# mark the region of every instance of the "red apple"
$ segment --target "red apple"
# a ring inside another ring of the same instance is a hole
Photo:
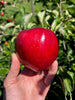
[[[4,5],[5,1],[2,1],[1,4]]]
[[[21,31],[18,35],[15,42],[15,46],[18,57],[21,63],[32,70],[38,72],[38,71],[47,70],[53,62],[57,57],[59,49],[58,41],[56,36],[51,30],[42,28],[32,28],[34,29],[25,30]]]
[[[6,21],[10,22],[12,20],[10,18]]]
[[[4,12],[1,12],[1,16],[4,16]]]
[[[10,44],[6,41],[5,44],[6,45]]]

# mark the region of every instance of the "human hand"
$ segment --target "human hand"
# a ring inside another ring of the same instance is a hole
[[[16,54],[13,53],[12,56],[12,62],[10,70],[4,82],[5,96],[5,100],[45,100],[47,94],[51,85],[51,83],[57,71],[58,66],[58,62],[55,60],[48,71],[46,72],[41,72],[44,74],[37,73],[32,71],[29,69],[25,67],[23,71],[19,74],[20,68],[20,63],[16,55]],[[45,74],[47,74],[47,76],[45,77],[42,75]]]

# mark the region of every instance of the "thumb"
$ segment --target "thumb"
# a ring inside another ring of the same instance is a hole
[[[19,73],[20,67],[20,63],[18,59],[16,54],[14,52],[12,55],[12,60],[11,67],[8,74],[6,79],[9,80],[11,80],[12,78],[12,80],[17,78],[17,76]]]

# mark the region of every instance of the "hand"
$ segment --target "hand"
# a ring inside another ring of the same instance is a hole
[[[16,54],[13,53],[12,56],[12,62],[10,70],[4,82],[5,96],[5,100],[45,100],[45,98],[51,85],[51,83],[57,71],[58,64],[56,60],[54,61],[49,70],[50,71],[44,72],[43,73],[43,74],[47,74],[47,75],[45,78],[42,74],[34,72],[29,69],[28,69],[25,67],[23,71],[19,74],[20,68],[20,63],[16,55]]]

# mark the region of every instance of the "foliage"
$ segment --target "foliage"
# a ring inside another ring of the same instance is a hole
[[[35,0],[33,3],[33,0],[5,0],[5,2],[3,6],[0,2],[0,13],[1,15],[1,12],[4,12],[4,16],[2,16],[0,15],[0,96],[2,99],[3,86],[2,84],[9,70],[11,62],[11,55],[13,52],[17,52],[15,50],[15,39],[17,35],[20,31],[24,29],[28,29],[36,27],[41,27],[50,29],[53,31],[54,31],[58,38],[59,42],[59,53],[58,57],[59,67],[57,73],[53,82],[50,90],[47,96],[46,100],[48,100],[48,96],[49,94],[51,95],[53,99],[60,100],[74,100],[75,98],[75,59],[75,17],[75,0]],[[9,21],[8,23],[8,19],[11,19],[10,23]],[[24,66],[21,66],[21,70],[23,67]]]

